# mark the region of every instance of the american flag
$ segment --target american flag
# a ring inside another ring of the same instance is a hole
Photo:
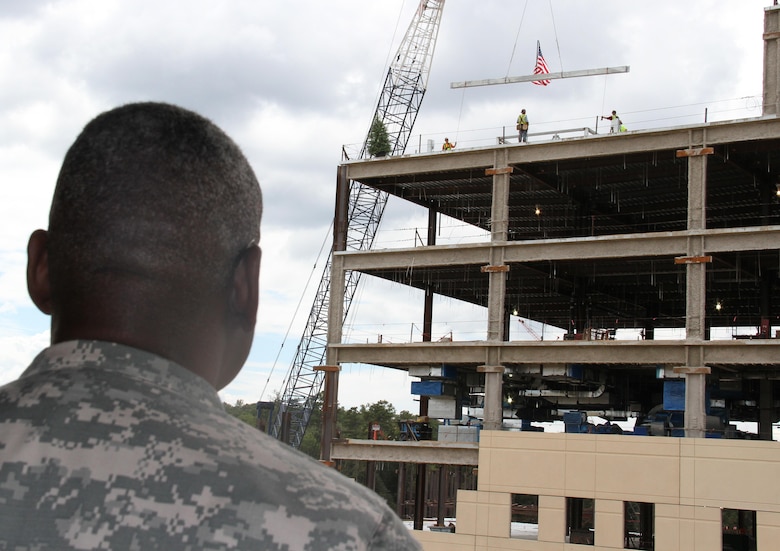
[[[543,56],[541,50],[539,41],[537,41],[537,51],[536,64],[534,69],[533,74],[537,75],[540,74],[546,74],[550,73],[549,69]],[[538,81],[533,81],[533,84],[539,85],[546,86],[550,83],[550,80],[540,80]]]

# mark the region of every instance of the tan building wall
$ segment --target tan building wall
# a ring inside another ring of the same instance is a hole
[[[625,501],[653,503],[655,507],[655,550],[660,551],[710,551],[722,549],[721,509],[726,508],[756,511],[757,550],[766,551],[780,549],[780,443],[763,441],[650,437],[617,435],[482,431],[480,444],[478,490],[457,492],[456,533],[415,532],[427,551],[459,551],[488,549],[542,551],[586,549],[623,549]],[[566,497],[595,499],[594,546],[566,543]],[[538,540],[510,539],[511,497],[513,493],[538,495]]]

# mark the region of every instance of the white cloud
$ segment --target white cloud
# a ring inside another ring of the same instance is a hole
[[[33,358],[44,348],[49,345],[49,331],[38,334],[32,335],[0,336],[0,386],[17,379],[28,366]]]
[[[281,343],[332,219],[336,172],[342,145],[361,143],[365,135],[388,64],[417,7],[417,1],[365,3],[359,0],[285,2],[255,0],[134,3],[111,0],[57,0],[50,2],[0,2],[0,79],[7,84],[0,89],[0,326],[11,326],[37,343],[41,323],[30,325],[21,305],[29,304],[23,278],[26,241],[30,231],[44,226],[59,165],[66,149],[86,122],[100,111],[125,102],[151,99],[173,102],[199,111],[223,127],[245,151],[264,188],[262,299],[259,330],[265,342]],[[614,0],[551,3],[499,0],[447,3],[428,87],[410,142],[411,151],[433,139],[437,150],[446,135],[463,147],[492,144],[505,127],[512,133],[519,107],[527,107],[534,130],[595,125],[597,115],[617,108],[631,128],[659,127],[702,120],[706,108],[711,119],[753,117],[760,113],[763,11],[769,0],[747,0],[714,5],[709,1],[636,3]],[[629,74],[555,81],[547,88],[524,84],[453,90],[450,82],[530,73],[537,39],[552,70],[631,65]],[[425,227],[419,213],[389,205],[379,241],[390,246],[411,246],[415,227]],[[277,354],[278,346],[255,347],[250,364],[229,389],[236,396],[253,397]],[[378,324],[362,338],[378,333],[386,286],[361,291],[355,325]],[[420,302],[414,291],[391,288],[398,301],[392,316],[400,335],[420,319]],[[481,323],[476,311],[459,314],[439,306],[441,331],[469,332],[462,324]],[[298,344],[313,290],[302,301],[303,318],[293,323],[288,350]],[[373,389],[380,373],[369,368],[364,387]],[[352,387],[344,382],[342,400],[352,399]],[[324,257],[313,275],[315,288],[324,267]],[[30,355],[39,347],[13,349]]]

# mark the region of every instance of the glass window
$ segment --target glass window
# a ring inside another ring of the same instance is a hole
[[[756,526],[756,511],[733,509],[722,509],[722,551],[757,551]]]
[[[654,504],[641,502],[624,502],[624,548],[629,549],[648,550],[652,551],[654,548]]]
[[[594,535],[595,531],[594,520],[595,513],[594,500],[589,498],[566,498],[567,529],[566,540],[569,543],[589,545],[594,545]]]
[[[537,540],[538,536],[538,495],[518,494],[512,494],[511,505],[511,520],[510,537],[520,539]]]

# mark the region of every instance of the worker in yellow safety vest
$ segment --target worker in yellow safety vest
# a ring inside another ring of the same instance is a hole
[[[516,127],[519,132],[519,137],[518,139],[519,143],[527,143],[527,139],[529,123],[528,117],[525,109],[522,109],[520,114],[517,119],[517,127]]]
[[[610,133],[615,133],[625,131],[625,127],[622,124],[622,122],[614,109],[610,116],[601,116],[601,120],[611,120]]]

